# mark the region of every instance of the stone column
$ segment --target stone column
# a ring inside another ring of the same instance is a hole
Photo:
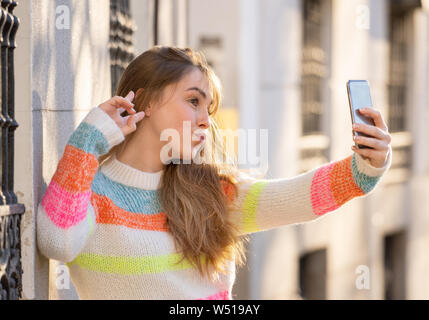
[[[31,95],[31,126],[33,137],[33,156],[32,161],[34,182],[33,187],[33,206],[28,206],[23,231],[24,254],[28,254],[24,259],[31,264],[23,268],[34,268],[36,273],[40,267],[44,270],[48,260],[35,250],[35,221],[38,205],[54,174],[69,137],[90,110],[111,97],[109,39],[110,17],[110,4],[108,0],[98,1],[62,1],[60,5],[50,0],[31,1],[31,4],[31,28],[31,46],[27,53],[32,58],[28,95]],[[58,288],[56,281],[62,268],[56,268],[64,264],[50,259],[50,281],[49,299],[78,299],[71,281],[68,287]],[[48,293],[43,282],[40,287],[31,288],[32,281],[37,287],[45,275],[43,270],[42,276],[34,273],[34,280],[25,279],[29,285],[29,291],[23,290],[28,298],[45,299]],[[24,269],[24,277],[32,276],[32,272],[26,274]],[[17,156],[27,163],[30,159]],[[22,50],[17,46],[17,51]]]
[[[301,46],[301,16],[300,1],[296,0],[279,1],[273,0],[261,2],[244,0],[241,7],[240,56],[240,127],[246,129],[257,129],[256,149],[258,156],[260,151],[259,129],[268,129],[268,159],[269,169],[265,178],[283,177],[294,174],[297,168],[297,144],[299,136],[300,76]],[[284,298],[294,285],[293,261],[295,256],[292,250],[284,250],[291,234],[279,229],[266,232],[252,234],[252,240],[249,252],[250,278],[250,299]],[[287,261],[293,264],[287,265]]]
[[[429,150],[428,146],[429,136],[428,124],[429,120],[429,11],[418,9],[414,12],[413,19],[414,34],[413,43],[414,48],[412,57],[413,65],[412,72],[413,78],[410,90],[412,97],[412,112],[410,112],[411,122],[410,129],[413,133],[413,173],[412,180],[409,185],[410,189],[409,194],[409,237],[407,245],[407,254],[406,261],[407,275],[406,279],[407,287],[407,299],[427,299],[429,295],[429,277],[427,273],[429,266],[429,260],[426,253],[429,240],[429,220],[428,216],[429,206],[427,199],[427,189],[429,185]]]
[[[370,62],[375,56],[372,47],[370,29],[378,30],[378,19],[369,19],[373,16],[371,12],[378,17],[383,14],[377,7],[377,0],[352,0],[348,1],[334,0],[332,16],[332,76],[331,89],[332,97],[330,134],[332,143],[331,154],[331,160],[338,160],[352,154],[351,145],[353,144],[352,131],[346,86],[348,80],[367,79],[372,87],[373,80],[376,88],[377,78]],[[353,205],[341,209],[332,220],[328,260],[327,289],[327,299],[360,299],[368,297],[368,290],[357,290],[355,283],[357,277],[356,268],[361,265],[370,267],[370,260],[368,254],[369,238],[367,220],[371,213],[371,206],[368,199],[353,199]],[[372,90],[373,106],[381,110],[378,101],[373,99],[376,91]]]

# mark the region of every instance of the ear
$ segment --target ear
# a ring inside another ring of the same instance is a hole
[[[145,113],[145,118],[146,116],[148,117],[152,116],[151,115],[152,108],[150,105],[146,107],[144,111]]]
[[[144,89],[143,88],[139,88],[136,92],[136,97],[141,94],[141,93]]]
[[[141,95],[144,89],[145,88],[140,88],[136,91],[135,100],[136,101],[137,101],[139,96]],[[145,116],[150,116],[151,111],[151,107],[149,105],[146,109],[145,107],[144,113],[145,111]]]

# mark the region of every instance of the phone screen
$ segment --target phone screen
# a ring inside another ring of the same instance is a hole
[[[366,107],[373,107],[370,94],[370,88],[368,82],[365,80],[351,80],[347,82],[347,86],[349,101],[352,123],[361,123],[371,125],[375,125],[372,118],[364,116],[358,112],[358,109]],[[355,135],[370,137],[370,136],[362,132],[354,131]],[[360,148],[371,148],[360,144],[356,145]]]

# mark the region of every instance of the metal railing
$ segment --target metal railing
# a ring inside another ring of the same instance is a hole
[[[15,38],[20,22],[20,20],[12,13],[18,2],[10,0],[3,0],[1,3],[0,15],[1,55],[0,59],[1,69],[1,111],[0,116],[1,138],[1,178],[0,203],[0,300],[13,299],[21,299],[22,285],[21,244],[20,237],[20,225],[21,217],[25,211],[25,205],[17,203],[17,197],[13,190],[14,186],[14,133],[18,126],[19,126],[14,117],[14,50],[16,46]]]

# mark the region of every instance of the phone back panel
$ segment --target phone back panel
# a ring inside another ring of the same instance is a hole
[[[358,112],[358,109],[366,107],[373,107],[371,98],[370,93],[370,88],[368,82],[365,80],[351,80],[347,82],[347,87],[352,123],[358,123],[362,124],[375,125],[372,118],[364,116]],[[371,137],[361,132],[355,131],[355,135]]]

